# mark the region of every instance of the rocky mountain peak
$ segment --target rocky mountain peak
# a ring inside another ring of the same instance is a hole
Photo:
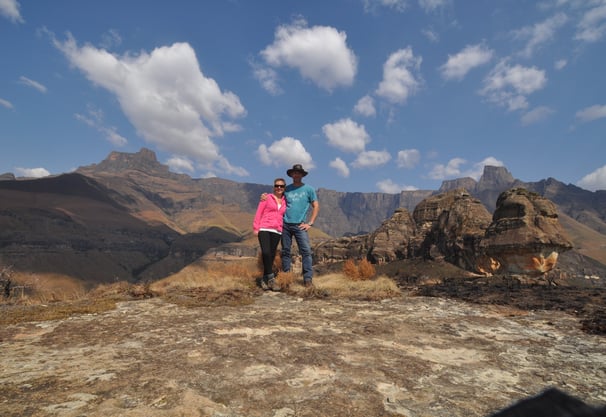
[[[169,167],[158,162],[155,152],[145,148],[141,148],[140,152],[132,153],[126,153],[114,151],[109,154],[101,163],[78,168],[77,172],[88,173],[110,173],[114,174],[134,170],[162,177],[175,175],[169,172]]]
[[[484,167],[483,173],[478,182],[475,191],[480,192],[484,190],[499,189],[509,188],[515,181],[515,180],[511,173],[504,166],[487,166]]]

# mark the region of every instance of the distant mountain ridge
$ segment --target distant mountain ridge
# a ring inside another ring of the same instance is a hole
[[[153,151],[144,148],[135,153],[112,152],[100,163],[79,167],[74,173],[37,179],[16,179],[11,173],[0,175],[0,262],[12,263],[11,256],[27,250],[42,253],[37,270],[43,270],[44,259],[52,254],[54,245],[66,251],[70,248],[84,258],[93,256],[99,264],[98,270],[105,268],[117,276],[124,275],[134,279],[154,278],[177,270],[213,248],[229,243],[234,254],[253,254],[257,244],[251,232],[252,219],[262,192],[268,191],[268,185],[237,182],[219,178],[196,179],[184,174],[174,173],[158,161]],[[501,192],[513,187],[523,187],[542,195],[555,203],[581,249],[587,248],[586,254],[599,258],[600,262],[606,263],[606,191],[591,192],[572,185],[566,185],[552,178],[533,183],[525,183],[516,179],[503,167],[486,166],[481,179],[466,178],[444,181],[439,190],[403,191],[399,194],[342,192],[321,188],[317,190],[321,206],[320,214],[313,229],[312,239],[318,241],[332,237],[359,235],[374,231],[400,207],[412,212],[419,203],[430,196],[462,187],[485,205],[489,212],[494,212],[496,199]],[[68,274],[86,275],[85,261],[72,259],[72,265],[54,266]],[[75,264],[85,269],[78,273]],[[124,249],[124,254],[117,253],[116,248]],[[134,254],[125,260],[125,253]]]

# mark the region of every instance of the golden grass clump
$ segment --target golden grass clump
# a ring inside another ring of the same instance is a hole
[[[354,280],[342,273],[335,273],[314,277],[314,286],[308,289],[302,285],[291,285],[287,292],[292,295],[304,297],[309,297],[339,299],[339,298],[348,299],[366,300],[371,301],[392,298],[401,296],[401,291],[395,282],[391,279],[385,276],[380,276],[370,280]]]
[[[354,281],[360,281],[369,280],[376,276],[376,270],[374,266],[366,259],[361,259],[357,265],[353,259],[348,259],[343,266],[343,274],[349,278]]]

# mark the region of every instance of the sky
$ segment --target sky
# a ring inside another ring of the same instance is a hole
[[[270,184],[297,163],[309,172],[305,182],[315,187],[339,191],[399,193],[404,190],[438,190],[443,180],[467,177],[479,179],[485,165],[505,166],[515,178],[528,182],[551,178],[592,191],[606,190],[606,0],[172,0],[102,0],[74,1],[0,0],[0,172],[28,178],[56,175],[104,160],[113,151],[132,153],[148,147],[173,171],[196,178],[219,177],[245,183]]]

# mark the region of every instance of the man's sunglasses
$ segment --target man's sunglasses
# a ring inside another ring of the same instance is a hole
[[[276,184],[275,183],[274,188],[285,188],[285,185],[281,184]]]

